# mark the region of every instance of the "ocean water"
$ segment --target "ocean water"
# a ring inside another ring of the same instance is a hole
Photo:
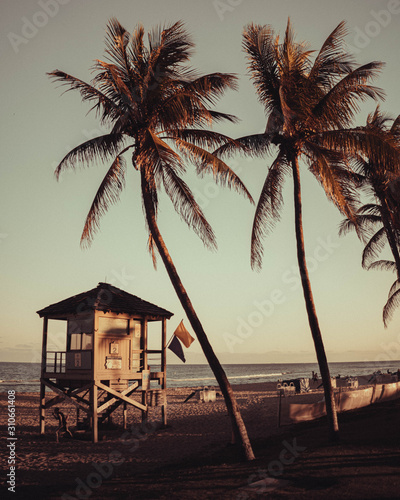
[[[272,382],[284,379],[309,378],[313,371],[320,373],[317,363],[293,363],[281,364],[226,364],[224,368],[231,384],[242,384],[262,382]],[[18,392],[39,392],[40,363],[22,363],[0,362],[0,393],[12,389]],[[216,385],[216,381],[211,370],[208,365],[188,365],[183,364],[168,364],[167,369],[167,387],[196,387]],[[354,376],[369,375],[379,370],[383,373],[396,371],[400,366],[400,361],[392,361],[380,362],[373,361],[369,362],[357,362],[333,363],[329,364],[331,375]],[[151,366],[153,371],[157,370],[157,366]]]

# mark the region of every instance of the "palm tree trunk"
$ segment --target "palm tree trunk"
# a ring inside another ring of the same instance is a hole
[[[336,407],[329,369],[322,337],[319,325],[312,293],[305,255],[304,236],[303,232],[300,175],[297,155],[292,158],[292,164],[294,183],[295,226],[296,233],[297,255],[299,268],[308,318],[316,353],[324,389],[325,400],[330,436],[331,440],[336,441],[339,439],[339,431]]]
[[[382,220],[388,240],[395,262],[397,271],[397,276],[400,280],[400,256],[395,236],[393,232],[393,218],[390,213],[388,208],[385,196],[379,193],[378,192],[378,197],[380,202],[381,208],[381,214]]]
[[[177,295],[195,333],[222,392],[231,422],[235,443],[239,445],[245,459],[250,460],[256,459],[254,455],[243,420],[232,389],[224,370],[219,361],[210,343],[177,272],[174,264],[158,228],[153,206],[150,200],[150,194],[147,182],[143,171],[141,171],[141,177],[144,206],[146,214],[146,218],[150,231]]]

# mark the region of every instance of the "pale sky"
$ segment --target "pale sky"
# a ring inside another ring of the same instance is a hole
[[[0,361],[37,361],[41,342],[42,325],[36,311],[48,305],[96,286],[103,280],[175,313],[168,325],[170,335],[185,315],[161,263],[156,272],[146,248],[147,239],[139,192],[139,175],[131,171],[123,197],[102,220],[101,230],[89,251],[80,249],[79,241],[84,221],[107,164],[64,174],[58,183],[52,173],[67,151],[88,139],[104,132],[77,93],[62,95],[62,90],[49,80],[45,73],[58,68],[88,82],[94,59],[103,59],[105,26],[109,18],[116,17],[130,32],[141,22],[147,31],[156,25],[183,20],[197,47],[191,64],[202,74],[216,71],[237,73],[239,80],[239,92],[229,91],[216,109],[237,115],[242,120],[236,125],[221,125],[219,130],[234,137],[259,132],[265,125],[265,117],[246,72],[246,60],[241,47],[243,26],[251,22],[271,25],[283,35],[289,15],[299,40],[307,40],[316,51],[340,21],[346,20],[349,33],[347,41],[360,64],[379,59],[387,63],[377,83],[388,95],[381,108],[394,116],[400,113],[399,83],[400,0],[383,1],[187,0],[113,0],[2,0],[0,5],[1,49],[1,139],[2,145],[0,243],[1,267],[1,316]],[[255,208],[241,196],[215,186],[211,178],[199,179],[189,173],[186,178],[214,229],[218,240],[218,252],[210,253],[176,216],[164,192],[161,197],[159,225],[183,281],[212,344],[225,362],[257,362],[314,361],[313,346],[298,278],[294,233],[292,180],[286,179],[284,213],[274,232],[266,238],[264,265],[260,274],[250,269],[250,233]],[[400,309],[386,331],[382,324],[382,308],[395,275],[361,269],[361,245],[353,234],[339,239],[337,230],[341,217],[312,176],[304,169],[302,173],[305,236],[312,286],[329,361],[400,359]],[[251,161],[237,157],[231,163],[257,201],[271,158]],[[187,352],[188,360],[202,360],[200,346],[196,341]],[[375,104],[371,101],[364,106],[355,124],[362,125]]]

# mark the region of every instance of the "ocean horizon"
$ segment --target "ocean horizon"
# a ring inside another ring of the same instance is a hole
[[[275,382],[284,379],[311,378],[313,371],[319,373],[318,363],[264,363],[262,364],[223,364],[224,369],[231,384],[247,384],[252,383]],[[0,392],[5,392],[12,389],[18,392],[38,392],[40,388],[40,363],[0,362]],[[210,368],[207,364],[167,364],[167,387],[175,388],[182,387],[197,387],[218,385]],[[390,372],[396,372],[400,366],[400,359],[391,361],[335,362],[329,363],[331,376],[356,376],[369,375],[379,370],[383,373]],[[160,367],[152,364],[151,369],[155,371]]]

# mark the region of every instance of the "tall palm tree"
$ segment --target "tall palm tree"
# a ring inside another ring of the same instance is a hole
[[[339,434],[335,402],[327,360],[314,302],[306,261],[303,230],[300,173],[300,159],[304,162],[323,187],[329,199],[348,217],[353,217],[355,194],[351,182],[353,175],[349,170],[346,154],[370,150],[376,147],[377,154],[381,154],[384,162],[393,152],[390,144],[381,143],[378,138],[362,129],[349,128],[360,103],[369,97],[375,99],[382,96],[382,91],[368,84],[379,71],[383,63],[375,62],[356,67],[353,57],[344,50],[344,37],[346,33],[344,22],[340,23],[326,40],[313,61],[311,52],[304,43],[296,43],[289,19],[282,43],[271,27],[251,24],[244,29],[243,46],[248,58],[248,67],[260,102],[263,106],[267,117],[266,132],[236,139],[248,149],[250,154],[263,156],[276,146],[277,154],[268,171],[257,206],[252,229],[251,256],[252,268],[261,269],[263,253],[263,238],[274,226],[279,217],[283,203],[282,190],[284,180],[289,175],[293,175],[294,193],[295,227],[298,263],[308,318],[323,383],[331,439],[338,439]],[[215,151],[220,158],[235,152],[235,144],[228,143]]]
[[[358,209],[355,220],[345,219],[340,226],[340,235],[354,228],[365,244],[362,259],[362,266],[367,269],[389,269],[396,272],[397,278],[389,292],[388,300],[383,310],[383,320],[386,327],[391,318],[394,310],[400,303],[400,231],[399,202],[395,195],[396,190],[391,188],[399,180],[400,172],[400,153],[397,161],[391,164],[381,165],[380,158],[375,155],[370,157],[357,155],[354,161],[354,170],[358,173],[358,183],[375,202],[364,205]],[[400,144],[400,115],[394,120],[380,112],[379,105],[374,112],[368,115],[365,129],[381,135],[382,139],[390,141],[394,144]],[[387,242],[395,261],[374,261]]]
[[[57,177],[65,169],[88,163],[96,159],[112,162],[97,192],[86,219],[82,236],[82,243],[90,243],[99,225],[100,218],[117,199],[125,185],[126,155],[130,151],[132,164],[139,174],[144,214],[149,236],[149,248],[154,258],[157,250],[165,266],[171,281],[224,396],[236,441],[240,445],[246,459],[254,459],[254,454],[234,394],[224,371],[210,343],[178,274],[159,229],[157,219],[159,190],[163,188],[180,216],[199,236],[207,247],[216,248],[214,233],[188,186],[180,177],[185,171],[184,159],[188,158],[195,163],[198,174],[212,173],[216,181],[243,194],[252,201],[251,196],[241,181],[223,161],[213,156],[207,149],[234,142],[223,135],[203,128],[221,120],[236,121],[233,116],[208,109],[229,88],[236,88],[236,80],[233,75],[218,73],[199,76],[187,65],[193,44],[180,21],[166,28],[157,28],[148,34],[148,48],[144,41],[144,29],[140,24],[131,36],[116,19],[111,19],[107,27],[106,42],[107,62],[98,60],[95,65],[96,75],[90,84],[58,70],[51,72],[50,77],[65,84],[69,89],[79,91],[83,100],[92,104],[102,123],[109,126],[110,132],[81,144],[67,154],[56,169]]]

